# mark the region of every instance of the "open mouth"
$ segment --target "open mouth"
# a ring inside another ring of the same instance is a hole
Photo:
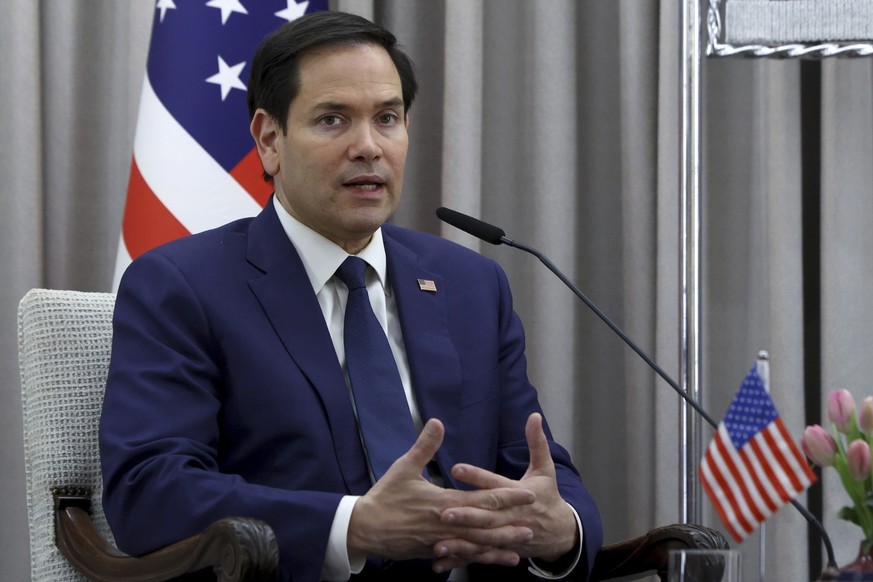
[[[380,183],[349,183],[346,185],[360,190],[371,191],[375,191],[383,185]]]
[[[362,176],[351,179],[343,184],[347,187],[366,192],[375,192],[383,188],[385,184],[384,180],[377,176]]]

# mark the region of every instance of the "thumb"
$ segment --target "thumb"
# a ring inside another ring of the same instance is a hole
[[[429,419],[423,428],[416,441],[402,458],[407,462],[413,464],[417,473],[421,473],[427,464],[431,461],[442,444],[445,430],[443,424],[438,419]]]
[[[554,464],[549,447],[548,440],[546,436],[542,425],[543,421],[542,416],[538,413],[532,413],[528,419],[525,428],[525,432],[529,450],[530,458],[530,463],[528,472],[533,472],[551,474],[555,474]]]

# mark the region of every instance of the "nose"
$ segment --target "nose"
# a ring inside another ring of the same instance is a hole
[[[382,149],[379,140],[380,135],[375,127],[369,123],[361,123],[351,134],[352,140],[349,146],[349,158],[358,161],[371,161],[379,159],[382,155]]]

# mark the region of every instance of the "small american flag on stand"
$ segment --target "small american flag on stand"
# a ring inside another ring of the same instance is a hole
[[[760,361],[750,371],[730,405],[700,464],[699,475],[702,485],[726,528],[736,541],[740,542],[751,533],[771,514],[809,487],[817,479],[787,430],[767,391],[764,379],[759,371]]]
[[[113,288],[132,259],[160,244],[260,212],[273,189],[262,177],[262,167],[250,133],[246,99],[246,86],[252,57],[258,44],[270,31],[307,13],[327,9],[328,0],[157,0],[141,99]]]

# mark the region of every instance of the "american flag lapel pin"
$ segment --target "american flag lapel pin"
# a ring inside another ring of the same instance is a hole
[[[417,279],[418,284],[421,291],[425,291],[435,293],[437,289],[434,281],[429,279]]]

